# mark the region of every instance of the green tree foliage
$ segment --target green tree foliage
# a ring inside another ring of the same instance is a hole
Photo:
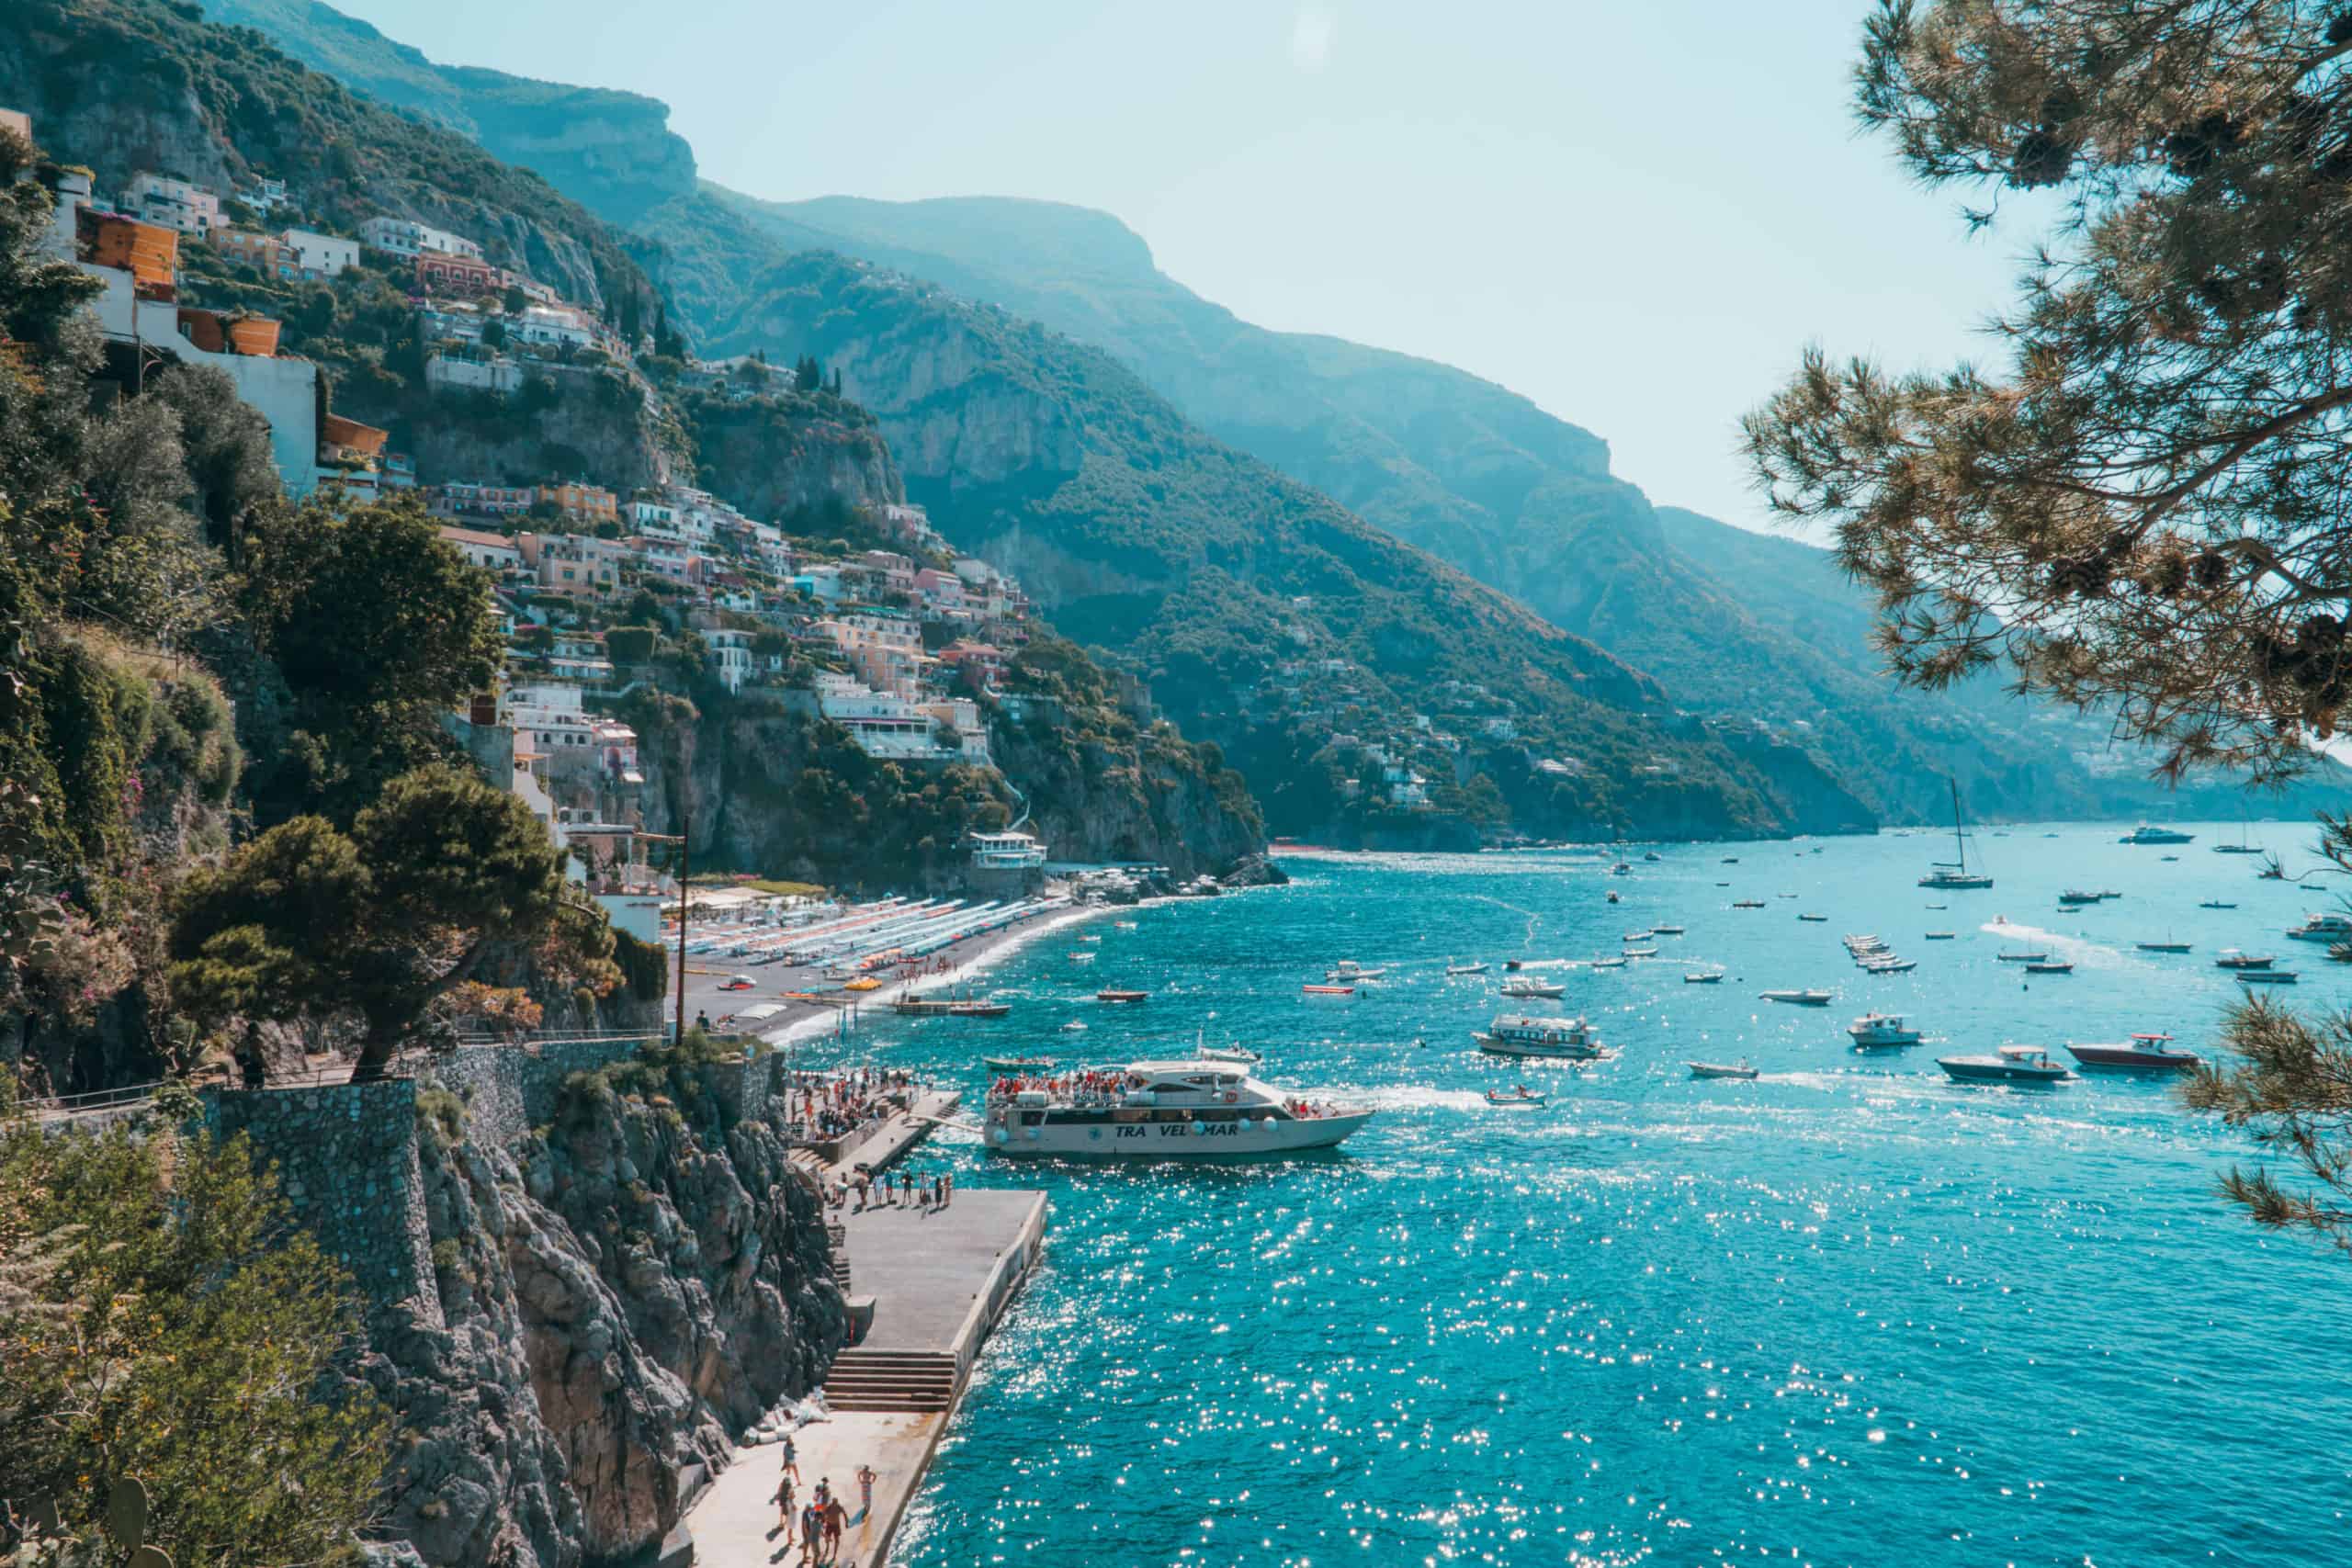
[[[151,1502],[145,1540],[186,1568],[356,1561],[357,1533],[370,1522],[390,1430],[388,1416],[365,1384],[342,1375],[360,1339],[349,1279],[293,1221],[272,1175],[255,1169],[245,1142],[124,1128],[92,1136],[54,1136],[19,1117],[0,1118],[0,1496],[52,1496],[69,1531],[87,1532],[101,1517],[110,1478],[136,1477]]]
[[[315,816],[298,818],[264,833],[216,869],[194,874],[184,889],[170,936],[174,999],[202,1025],[217,1028],[233,1020],[356,1017],[363,1026],[356,1075],[379,1073],[444,992],[480,977],[496,948],[534,952],[558,978],[585,976],[609,987],[611,936],[600,909],[568,899],[558,850],[522,800],[468,773],[435,764],[396,778],[345,834]]]
[[[1747,420],[1747,447],[1779,512],[1834,525],[1843,563],[1882,596],[1882,642],[1905,677],[1931,687],[2005,660],[2025,686],[2114,705],[2125,730],[2163,743],[2171,769],[2216,761],[2271,774],[2300,765],[2305,731],[2332,732],[2352,690],[2344,604],[2352,585],[2341,496],[2352,456],[2352,234],[2340,217],[2352,164],[2352,23],[2342,7],[2278,0],[2187,0],[2154,6],[2107,0],[2041,0],[2026,6],[1884,0],[1867,26],[1856,96],[1861,122],[1892,137],[1905,169],[1928,185],[2003,193],[2048,188],[2064,217],[1995,330],[2004,355],[1995,367],[1904,376],[1812,351],[1786,389]]]

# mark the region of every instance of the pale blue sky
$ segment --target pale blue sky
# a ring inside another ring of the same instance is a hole
[[[1965,240],[1951,195],[1918,191],[1895,170],[1883,141],[1853,134],[1847,85],[1867,0],[1201,0],[1149,5],[1097,0],[339,0],[345,8],[440,61],[636,90],[665,99],[709,178],[761,197],[1007,194],[1067,200],[1112,211],[1145,236],[1163,271],[1249,320],[1272,327],[1324,332],[1444,360],[1509,386],[1611,442],[1615,470],[1665,502],[1757,526],[1763,518],[1735,451],[1736,417],[1778,384],[1808,338],[1908,367],[1991,352],[1975,328],[2002,300],[2031,233],[2012,225]]]

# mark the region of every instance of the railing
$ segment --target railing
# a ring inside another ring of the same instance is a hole
[[[79,1094],[24,1099],[17,1102],[21,1108],[32,1113],[70,1115],[145,1102],[153,1098],[164,1080],[153,1081]]]

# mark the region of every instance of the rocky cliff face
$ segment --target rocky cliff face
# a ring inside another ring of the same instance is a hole
[[[710,397],[688,397],[682,405],[695,437],[696,480],[757,517],[771,518],[834,500],[860,508],[904,501],[905,493],[892,453],[879,428],[836,402],[831,412],[819,407],[819,400],[786,399],[736,402]]]
[[[787,1168],[786,1151],[755,1105],[734,1109],[695,1068],[607,1082],[589,1075],[561,1090],[551,1123],[509,1139],[483,1099],[463,1111],[455,1094],[428,1089],[419,1098],[418,1175],[438,1319],[408,1305],[374,1314],[366,1374],[401,1419],[386,1527],[434,1568],[552,1568],[627,1559],[658,1544],[677,1522],[696,1472],[723,1467],[733,1438],[780,1398],[808,1392],[847,1332],[841,1299],[828,1276],[818,1201]]]

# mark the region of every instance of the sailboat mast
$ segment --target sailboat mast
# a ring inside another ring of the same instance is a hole
[[[1958,870],[1964,875],[1966,872],[1965,854],[1965,841],[1955,775],[1947,777],[1951,790],[1954,813],[1956,848],[1958,859]]]

